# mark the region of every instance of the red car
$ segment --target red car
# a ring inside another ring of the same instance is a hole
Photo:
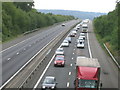
[[[64,67],[65,66],[65,62],[64,55],[56,55],[54,63],[54,66],[63,66]]]

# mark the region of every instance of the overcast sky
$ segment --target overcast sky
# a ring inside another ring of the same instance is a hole
[[[93,12],[103,12],[108,13],[108,12],[113,10],[115,9],[116,1],[117,0],[32,0],[36,3],[34,3],[36,9],[57,9],[72,10],[84,11]]]

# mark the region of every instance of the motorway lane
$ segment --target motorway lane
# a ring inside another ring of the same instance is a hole
[[[76,56],[80,55],[84,56],[85,55],[86,57],[90,57],[88,50],[87,44],[85,47],[87,48],[83,49],[77,49],[75,44],[76,39],[74,38],[72,38],[72,44],[71,42],[70,47],[66,47],[64,48],[65,52],[66,66],[62,68],[63,67],[56,67],[52,66],[54,65],[54,59],[52,62],[46,72],[39,84],[37,88],[41,88],[42,81],[43,81],[45,77],[49,75],[54,76],[55,76],[58,83],[57,87],[60,88],[74,88],[74,84],[73,84],[75,77],[75,64]],[[91,51],[92,52],[92,56],[93,58],[97,58],[99,60],[101,67],[101,81],[103,85],[102,88],[104,88],[108,90],[118,90],[118,79],[119,81],[118,76],[118,69],[114,62],[112,60],[104,51],[100,46],[94,34],[93,29],[92,22],[91,22],[88,24],[89,28],[89,34],[88,32],[89,38],[87,39],[89,39]]]
[[[74,88],[75,72],[75,64],[76,58],[79,54],[79,56],[84,56],[89,57],[88,51],[87,40],[85,40],[85,48],[83,49],[77,48],[76,45],[76,40],[78,37],[80,32],[79,30],[76,37],[72,37],[72,42],[71,42],[69,47],[64,47],[65,57],[66,62],[65,67],[54,67],[54,58],[53,60],[46,72],[42,79],[37,88],[41,88],[41,85],[45,77],[50,75],[51,76],[55,76],[56,78],[56,80],[58,84],[57,83],[57,88]]]
[[[65,27],[63,27],[60,25],[58,25],[50,29],[43,31],[43,32],[36,35],[15,46],[2,52],[2,66],[3,64],[2,69],[3,83],[11,77],[21,66],[25,64],[25,62],[26,62],[34,55],[51,40],[56,36],[62,31],[69,29],[70,27],[71,26],[78,22],[77,20],[72,20],[74,21],[67,22]]]
[[[113,61],[108,54],[106,54],[99,44],[97,40],[93,31],[92,22],[90,22],[89,25],[89,32],[90,30],[89,36],[90,42],[91,50],[93,57],[94,58],[98,58],[99,61],[102,69],[101,74],[101,80],[103,84],[103,88],[114,88],[114,90],[116,90],[117,89],[119,85],[117,84],[119,84],[118,81],[119,83],[118,79],[119,81],[118,77],[119,73],[120,73],[117,67]]]

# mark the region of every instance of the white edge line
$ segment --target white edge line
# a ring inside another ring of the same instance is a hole
[[[89,42],[89,37],[87,32],[87,37],[88,45],[88,49],[90,57],[91,59],[92,57],[92,55]]]
[[[68,81],[67,83],[67,87],[69,87],[70,83]]]
[[[117,65],[119,69],[120,67],[120,66],[114,57],[109,50],[105,44],[103,44],[106,49],[112,58]]]
[[[33,36],[33,37],[26,39],[16,44],[5,49],[0,52],[1,53],[9,49],[22,43],[36,36]]]
[[[55,53],[52,58],[44,70],[42,74],[39,78],[37,82],[34,87],[34,89],[37,88],[38,85],[46,72],[49,67],[55,56]]]
[[[18,70],[15,74],[11,77],[1,86],[0,85],[0,90],[12,80],[23,68],[31,62],[33,58],[34,58],[47,46],[56,38],[60,35],[62,35],[60,34],[64,32],[62,32],[54,38],[46,45],[37,53],[26,63]]]

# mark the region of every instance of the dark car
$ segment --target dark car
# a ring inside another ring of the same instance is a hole
[[[64,67],[65,66],[65,62],[64,55],[56,55],[54,63],[54,66],[63,66]]]
[[[56,88],[56,83],[57,85],[55,77],[51,76],[46,76],[43,82],[42,86],[42,90],[50,89],[51,90],[55,90]]]

